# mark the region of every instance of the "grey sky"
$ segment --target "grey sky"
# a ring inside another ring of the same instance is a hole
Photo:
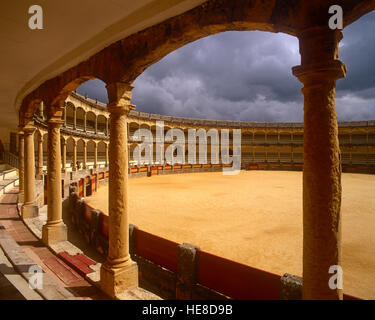
[[[291,67],[301,64],[297,39],[288,35],[259,32],[226,32],[205,38],[189,44],[170,54],[149,68],[135,80],[132,103],[137,106],[136,110],[146,112],[177,116],[224,120],[259,121],[303,121],[303,97],[300,91],[302,84],[291,74]],[[340,44],[340,60],[344,62],[348,69],[347,78],[338,81],[336,99],[338,116],[340,121],[375,119],[375,12],[367,15],[344,30],[344,38]],[[93,80],[84,84],[78,89],[79,93],[107,102],[106,90],[103,83],[98,80]]]

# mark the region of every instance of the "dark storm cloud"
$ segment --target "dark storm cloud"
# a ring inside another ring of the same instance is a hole
[[[286,35],[255,32],[227,32],[202,39],[190,44],[172,53],[150,68],[135,81],[133,100],[140,110],[180,116],[196,117],[216,119],[267,121],[288,120],[292,114],[296,122],[302,120],[300,88],[301,86],[291,73],[291,67],[300,63],[297,39]]]
[[[254,121],[303,121],[303,97],[300,91],[302,84],[291,74],[291,67],[300,64],[297,39],[288,35],[259,32],[227,32],[205,38],[189,44],[170,54],[149,68],[134,82],[133,101],[139,111],[196,118]],[[341,43],[340,58],[348,67],[347,78],[338,82],[336,100],[339,120],[356,120],[375,119],[375,12],[364,17],[344,30],[344,38]],[[93,81],[79,88],[79,92],[106,102],[106,89],[97,81]]]
[[[344,38],[340,44],[340,60],[346,64],[348,70],[346,78],[339,80],[337,86],[336,103],[339,120],[364,120],[375,119],[375,24],[375,11],[365,16],[344,30]]]

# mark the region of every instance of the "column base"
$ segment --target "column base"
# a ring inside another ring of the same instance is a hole
[[[49,225],[47,224],[43,225],[42,230],[42,242],[46,245],[48,245],[56,243],[67,240],[67,229],[66,225],[62,222],[61,223],[54,225]]]
[[[24,193],[18,193],[18,202],[19,204],[23,204],[24,202]]]
[[[113,298],[127,290],[132,289],[138,287],[138,267],[136,262],[130,260],[130,263],[124,267],[120,268],[112,268],[106,264],[103,264],[100,271],[100,283],[101,289],[104,293]]]
[[[39,209],[37,205],[35,204],[24,204],[21,209],[21,215],[22,219],[33,218],[38,216],[39,214]]]

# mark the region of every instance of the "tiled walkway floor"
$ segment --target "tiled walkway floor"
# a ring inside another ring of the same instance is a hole
[[[15,190],[10,193],[4,195],[0,202],[0,221],[6,230],[13,238],[27,255],[58,283],[69,291],[78,298],[83,299],[107,299],[107,297],[66,264],[65,262],[53,254],[48,248],[44,246],[42,242],[33,235],[21,220],[18,214],[15,203],[17,199],[17,191]],[[1,286],[1,277],[0,279],[0,288]],[[6,286],[5,281],[3,285]]]

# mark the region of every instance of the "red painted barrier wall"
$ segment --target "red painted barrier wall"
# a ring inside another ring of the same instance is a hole
[[[100,213],[99,219],[100,227],[100,232],[104,237],[108,238],[109,234],[109,216],[104,214],[105,213]]]
[[[280,276],[235,262],[230,260],[207,253],[203,251],[197,251],[198,262],[197,271],[197,282],[202,285],[235,299],[268,300],[280,300]]]
[[[135,229],[135,250],[136,254],[153,262],[173,272],[177,272],[177,249],[178,243],[159,237],[138,229]]]

